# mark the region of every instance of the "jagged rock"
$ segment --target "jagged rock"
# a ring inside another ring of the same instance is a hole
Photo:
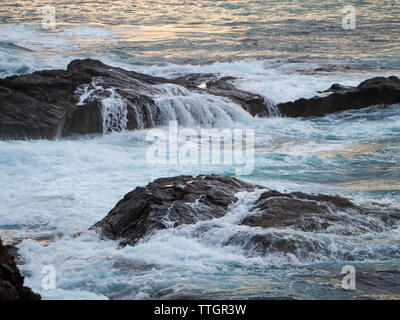
[[[189,94],[188,90],[220,96],[227,98],[238,104],[254,116],[265,112],[264,100],[260,97],[237,89],[231,84],[222,79],[209,81],[210,88],[203,91],[193,85],[193,81],[181,79],[169,80],[164,78],[151,76],[109,66],[97,60],[85,59],[72,61],[65,70],[48,70],[25,75],[8,77],[0,80],[0,139],[46,138],[51,139],[59,135],[64,136],[75,134],[100,133],[106,131],[126,129],[131,130],[148,128],[160,125],[163,121],[160,109],[154,100],[161,95],[184,96]],[[106,103],[118,104],[113,106],[113,112],[108,112]]]
[[[400,79],[394,76],[386,78],[384,77],[377,77],[363,81],[356,87],[347,87],[336,84],[332,85],[330,89],[324,91],[325,95],[313,97],[309,99],[302,98],[295,101],[278,104],[277,108],[282,115],[290,117],[311,117],[322,116],[331,113],[343,111],[351,109],[359,109],[375,105],[386,104],[386,105],[400,103]]]
[[[4,247],[0,238],[0,300],[39,300],[41,299],[40,295],[35,293],[29,288],[23,286],[24,282],[24,278],[21,274],[16,265],[14,259],[8,252],[5,246]]]
[[[157,230],[178,226],[182,224],[192,224],[198,221],[216,218],[225,215],[229,205],[236,201],[235,192],[254,190],[255,186],[240,181],[234,178],[216,175],[200,176],[194,178],[190,176],[183,176],[158,179],[144,187],[139,187],[124,196],[104,219],[94,225],[91,229],[100,229],[103,235],[112,239],[122,239],[121,244],[127,244],[134,245],[139,240]]]
[[[283,193],[271,190],[262,194],[256,202],[249,215],[243,220],[242,224],[246,226],[267,228],[274,227],[291,227],[292,229],[310,232],[324,232],[330,227],[339,223],[344,224],[353,222],[358,218],[357,224],[353,224],[353,228],[351,232],[345,228],[341,231],[346,234],[355,234],[355,228],[367,228],[379,232],[383,232],[384,226],[373,220],[366,219],[367,212],[362,208],[357,206],[349,200],[338,196],[333,196],[321,194],[316,195],[312,194],[306,194],[301,192]],[[346,211],[352,214],[340,216],[332,214],[341,211]],[[362,233],[361,229],[358,233]]]
[[[396,227],[400,220],[400,211],[395,209],[389,210],[385,213],[368,208],[363,208],[356,205],[348,199],[340,197],[321,194],[306,194],[301,192],[283,193],[273,190],[269,190],[261,194],[241,224],[256,229],[249,231],[242,231],[229,238],[225,244],[240,246],[250,252],[249,256],[256,255],[264,255],[277,252],[294,254],[301,259],[306,259],[310,253],[316,253],[327,255],[329,250],[323,241],[314,237],[314,233],[323,234],[339,234],[345,236],[354,236],[372,232],[383,232]],[[280,231],[288,228],[293,231],[289,234]],[[344,260],[350,257],[343,257]]]
[[[72,73],[68,71],[55,70],[51,71],[44,71],[26,75],[9,77],[5,79],[0,79],[0,138],[4,139],[43,138],[54,138],[60,133],[66,120],[77,109],[76,102],[72,98],[76,87],[81,83],[91,81],[90,78],[82,74]]]
[[[400,220],[400,210],[394,210],[384,213],[361,207],[342,197],[319,194],[306,194],[301,192],[283,193],[265,188],[265,190],[249,209],[248,215],[239,224],[247,227],[225,241],[225,245],[237,245],[255,254],[265,255],[269,252],[298,253],[306,255],[310,252],[323,252],[327,250],[321,240],[306,236],[316,233],[329,233],[353,236],[371,232],[382,232],[393,228]],[[201,176],[195,177],[185,176],[157,179],[145,187],[139,187],[126,195],[110,212],[104,219],[94,225],[91,229],[97,229],[105,237],[120,240],[122,245],[134,245],[140,240],[158,230],[177,227],[184,224],[191,224],[224,216],[227,212],[229,206],[237,201],[235,194],[240,191],[253,191],[264,187],[249,184],[233,178],[217,175]],[[295,232],[289,237],[283,236],[280,231],[289,228]],[[207,228],[200,228],[196,232],[207,232]]]
[[[231,82],[237,78],[228,76],[221,77],[217,74],[189,74],[175,79],[179,83],[181,83],[190,88],[200,90],[214,95],[226,97],[240,105],[249,113],[253,116],[263,117],[270,115],[266,104],[271,103],[259,95],[253,94],[236,88]]]

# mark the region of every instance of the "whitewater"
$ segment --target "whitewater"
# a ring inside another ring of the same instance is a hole
[[[235,165],[151,165],[144,156],[150,144],[146,140],[148,130],[124,131],[107,134],[34,141],[0,141],[1,191],[0,212],[1,234],[4,239],[23,241],[18,244],[22,258],[20,267],[27,276],[26,283],[48,299],[59,298],[97,299],[102,298],[143,299],[156,298],[165,294],[185,294],[195,297],[302,297],[302,292],[290,292],[289,287],[301,277],[339,273],[345,257],[362,264],[398,264],[400,230],[348,238],[334,235],[312,235],[316,238],[322,237],[329,252],[327,256],[270,254],[265,257],[249,257],[244,248],[222,246],[223,240],[242,228],[237,223],[247,212],[256,195],[243,195],[226,218],[206,223],[217,224],[205,235],[195,238],[193,230],[204,223],[158,232],[135,247],[119,248],[117,241],[101,240],[95,232],[86,230],[105,215],[124,194],[159,177],[215,173],[231,175],[235,173]],[[378,203],[383,206],[399,206],[400,196],[398,192],[399,164],[400,112],[397,105],[383,109],[375,107],[308,120],[281,118],[254,118],[250,123],[247,114],[235,122],[235,127],[255,129],[255,168],[251,175],[239,178],[278,190],[331,193],[350,197],[358,203]],[[246,71],[247,81],[240,79],[237,85],[257,93],[274,92],[267,85],[273,81],[267,68],[264,74],[252,75],[250,70]],[[41,286],[43,265],[53,265],[57,272],[57,290],[43,290]],[[336,81],[354,84],[366,74],[355,74],[352,82],[347,75],[334,74],[326,76],[326,85],[318,83],[313,87],[315,92]],[[297,75],[294,71],[289,77],[304,85],[308,79],[307,90],[314,85],[314,76]],[[244,61],[224,65],[226,74],[232,74],[240,63],[251,67],[254,62]],[[121,99],[112,95],[104,103],[119,111]],[[158,99],[179,102],[181,95],[174,96],[162,90]],[[299,94],[307,95],[307,91],[296,88],[279,99],[283,101]],[[284,231],[271,230],[293,238],[300,232],[288,229]],[[203,107],[195,93],[190,103]],[[224,116],[219,119],[232,127],[232,119]],[[320,294],[317,284],[312,295]],[[105,124],[105,133],[113,129]],[[261,75],[266,86],[261,89]]]
[[[353,264],[364,276],[383,282],[383,289],[374,295],[366,289],[365,297],[400,297],[389,287],[400,284],[400,227],[378,232],[370,230],[358,235],[307,233],[288,228],[266,230],[276,237],[315,240],[323,245],[324,253],[312,254],[302,251],[297,254],[272,253],[262,257],[239,245],[223,246],[224,240],[247,227],[238,225],[259,195],[259,191],[237,194],[239,201],[230,207],[227,216],[209,221],[158,231],[135,246],[120,247],[117,241],[104,239],[88,228],[105,216],[125,194],[158,178],[181,175],[218,174],[235,176],[236,164],[152,164],[144,157],[150,145],[146,139],[151,129],[126,131],[126,102],[111,88],[108,96],[102,100],[103,134],[67,137],[50,140],[0,141],[0,237],[8,243],[15,243],[19,250],[18,266],[25,276],[25,283],[45,299],[89,299],[230,298],[352,298],[354,293],[334,291],[344,265]],[[378,29],[366,26],[355,33],[359,48],[351,47],[352,39],[338,37],[338,33],[329,26],[333,19],[327,9],[336,5],[336,1],[299,6],[292,2],[287,10],[282,8],[282,1],[275,1],[277,6],[286,11],[289,19],[303,19],[316,17],[306,9],[314,5],[323,25],[287,29],[291,36],[273,31],[287,25],[287,20],[278,20],[275,9],[262,8],[277,20],[271,26],[258,10],[248,16],[249,8],[234,1],[218,4],[210,2],[204,12],[190,11],[181,22],[176,10],[166,14],[154,8],[154,17],[146,17],[146,3],[139,2],[137,15],[127,10],[116,16],[119,1],[115,1],[110,14],[104,16],[103,25],[88,21],[89,13],[75,13],[73,3],[63,13],[71,22],[58,25],[57,31],[42,31],[34,18],[20,18],[15,14],[0,17],[0,78],[47,69],[64,69],[72,59],[87,57],[98,59],[108,64],[151,75],[171,78],[192,73],[214,73],[238,78],[233,82],[239,89],[258,94],[274,104],[312,96],[336,83],[352,87],[373,76],[400,76],[398,41],[387,32],[395,25],[398,8],[385,16],[387,24],[380,20],[376,23],[383,37],[373,45],[363,40],[363,34],[372,35]],[[171,85],[155,86],[153,99],[162,111],[163,121],[157,128],[168,132],[168,121],[177,120],[181,128],[234,128],[254,130],[254,169],[250,175],[238,176],[242,180],[283,192],[295,191],[337,194],[383,211],[387,208],[400,208],[400,105],[374,107],[307,119],[277,117],[253,118],[239,106],[224,98],[192,92],[182,87]],[[42,268],[46,265],[54,266],[56,273],[56,290],[44,290]],[[90,86],[77,88],[81,104],[100,90],[95,78]],[[207,25],[201,21],[217,9],[225,13],[226,20]],[[322,38],[311,38],[307,49],[305,38],[318,28]],[[197,31],[191,34],[187,28],[189,21],[197,21]],[[91,14],[104,9],[101,2]],[[374,9],[367,6],[361,17]],[[262,22],[253,25],[254,15]],[[233,41],[237,34],[246,35]]]

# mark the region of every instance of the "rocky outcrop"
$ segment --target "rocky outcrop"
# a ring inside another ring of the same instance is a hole
[[[97,60],[86,59],[72,61],[65,70],[51,70],[0,79],[0,139],[51,138],[76,134],[99,133],[123,129],[132,130],[153,127],[161,124],[163,120],[160,107],[155,101],[160,95],[169,95],[179,97],[187,95],[191,92],[206,93],[227,98],[241,106],[253,115],[262,115],[266,110],[263,98],[237,89],[225,79],[218,79],[217,75],[206,76],[208,85],[203,89],[196,85],[194,80],[182,78],[171,80],[147,75],[109,66]]]
[[[109,66],[97,60],[85,59],[72,61],[65,70],[48,70],[0,79],[0,139],[34,139],[45,138],[49,139],[76,134],[100,133],[112,131],[143,129],[164,125],[171,118],[184,121],[189,117],[198,125],[212,125],[218,119],[202,119],[202,117],[217,117],[216,110],[205,110],[209,108],[215,108],[218,103],[232,102],[245,110],[254,117],[260,117],[280,114],[291,117],[311,117],[351,109],[357,109],[379,104],[392,104],[400,102],[400,80],[395,77],[384,78],[380,77],[364,81],[357,87],[345,87],[335,84],[320,96],[284,103],[274,106],[268,99],[236,88],[234,84],[235,77],[221,76],[217,74],[190,74],[173,79],[152,76]],[[226,110],[221,109],[221,114],[225,114]]]
[[[239,246],[250,252],[250,255],[265,255],[269,253],[277,253],[294,254],[301,259],[305,259],[311,253],[318,253],[329,256],[329,249],[323,241],[313,236],[315,234],[332,234],[346,236],[355,236],[373,232],[380,233],[394,228],[400,223],[400,210],[392,209],[385,212],[361,207],[343,197],[320,194],[308,194],[300,192],[282,193],[272,190],[268,190],[260,195],[246,217],[242,220],[241,224],[252,228],[246,231],[241,231],[230,237],[224,244]],[[290,233],[280,232],[280,230],[290,230]],[[342,257],[347,260],[350,257]]]
[[[195,178],[186,176],[158,179],[144,187],[139,187],[126,195],[110,212],[105,218],[91,228],[96,229],[105,237],[120,241],[121,245],[135,245],[140,240],[151,235],[158,230],[186,225],[222,217],[228,212],[230,206],[238,200],[235,194],[241,191],[248,192],[265,190],[248,208],[248,213],[238,223],[238,231],[226,239],[223,244],[238,246],[248,251],[250,255],[264,255],[269,252],[292,253],[307,255],[311,252],[323,252],[327,250],[326,245],[320,240],[315,238],[313,234],[340,234],[346,236],[356,236],[371,232],[382,232],[395,227],[400,221],[400,210],[388,210],[384,213],[368,208],[361,207],[342,197],[319,194],[308,194],[300,192],[284,193],[249,184],[233,178],[217,175],[201,176]],[[192,236],[199,236],[198,233],[207,232],[207,228],[200,227]],[[291,230],[290,236],[286,235],[287,230]]]
[[[62,130],[64,124],[77,108],[76,101],[72,98],[74,94],[76,87],[82,83],[90,82],[91,78],[86,75],[67,71],[55,70],[38,72],[29,75],[15,76],[4,79],[0,79],[0,138],[4,139],[43,138],[55,138]]]
[[[254,117],[261,117],[270,116],[269,109],[268,107],[273,107],[272,102],[258,95],[237,89],[232,82],[237,78],[229,76],[220,77],[218,74],[189,74],[175,79],[176,82],[186,86],[191,89],[195,89],[200,92],[206,92],[214,95],[226,97],[238,104]]]
[[[35,293],[29,288],[23,286],[24,282],[24,278],[21,274],[16,265],[14,259],[8,252],[6,248],[2,243],[0,238],[0,300],[39,300],[41,299],[40,295]]]
[[[193,224],[199,221],[221,217],[225,215],[229,205],[237,201],[235,194],[240,191],[251,191],[257,187],[233,178],[216,175],[209,176],[199,176],[195,178],[191,176],[183,176],[158,179],[144,187],[139,187],[124,196],[104,219],[94,225],[91,229],[99,229],[104,236],[113,239],[121,239],[122,246],[127,244],[134,245],[142,238],[158,230],[174,227],[184,224]]]
[[[377,77],[363,81],[356,87],[346,87],[339,84],[334,84],[320,96],[316,96],[309,99],[302,98],[295,101],[278,104],[277,108],[282,115],[290,117],[317,117],[332,113],[353,109],[359,109],[371,106],[385,104],[385,105],[400,103],[400,79],[394,76],[386,78],[384,77]]]

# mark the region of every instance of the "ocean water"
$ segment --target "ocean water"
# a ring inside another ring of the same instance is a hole
[[[117,242],[101,239],[87,228],[104,217],[124,194],[157,178],[185,174],[193,175],[213,173],[235,175],[236,165],[153,165],[143,157],[150,145],[146,140],[149,130],[123,131],[106,134],[33,141],[0,141],[0,236],[7,241],[17,243],[21,255],[19,263],[27,284],[47,299],[151,299],[181,297],[230,298],[325,298],[400,298],[400,230],[398,226],[380,233],[368,229],[362,234],[349,235],[309,233],[286,229],[265,231],[278,237],[319,241],[324,249],[323,253],[313,254],[300,250],[297,254],[272,253],[262,257],[252,254],[251,250],[239,245],[223,246],[224,240],[244,229],[237,224],[246,214],[257,194],[238,194],[239,200],[223,218],[159,232],[134,247],[119,248]],[[73,58],[94,57],[112,65],[154,75],[170,77],[196,72],[235,76],[237,87],[259,94],[276,103],[314,95],[336,83],[353,86],[372,76],[400,75],[400,9],[398,1],[322,1],[159,1],[132,1],[129,5],[121,1],[55,1],[57,27],[54,31],[41,28],[41,8],[52,1],[1,1],[0,6],[0,77],[52,68],[64,69]],[[357,203],[385,210],[400,207],[400,106],[374,107],[311,119],[267,118],[252,118],[232,103],[194,93],[174,94],[172,89],[160,88],[157,100],[160,105],[179,104],[183,99],[195,109],[211,108],[216,117],[199,122],[187,115],[181,125],[198,129],[204,126],[255,129],[255,159],[253,172],[239,179],[282,191],[319,192],[347,196]],[[340,288],[342,266],[350,264],[357,269],[357,291],[347,291]],[[357,26],[355,30],[343,30],[341,9],[346,4],[354,5],[357,11]],[[56,271],[56,290],[42,288],[43,265],[53,265]],[[105,102],[109,110],[121,111],[121,100],[115,95]]]

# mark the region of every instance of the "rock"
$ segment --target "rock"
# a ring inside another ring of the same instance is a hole
[[[323,241],[314,237],[313,233],[324,234],[339,234],[345,236],[355,236],[373,232],[382,232],[394,228],[400,220],[400,211],[393,210],[384,214],[380,211],[375,211],[370,208],[363,208],[342,197],[319,194],[307,194],[300,192],[286,193],[270,190],[263,193],[249,211],[249,215],[244,218],[241,224],[256,229],[246,232],[240,232],[229,238],[225,244],[240,246],[248,251],[250,256],[257,255],[265,255],[269,253],[278,253],[294,254],[299,258],[305,260],[310,253],[329,254],[329,250]],[[279,230],[291,230],[290,235]],[[344,260],[350,257],[343,257]]]
[[[41,296],[35,293],[29,288],[23,286],[24,282],[24,277],[20,273],[14,261],[14,259],[8,252],[5,246],[4,247],[0,238],[0,300],[40,300]]]
[[[199,176],[195,178],[191,176],[183,176],[158,179],[144,187],[139,187],[124,196],[104,219],[94,225],[91,229],[99,229],[103,235],[111,239],[123,239],[121,245],[134,245],[142,238],[157,230],[175,227],[184,224],[193,224],[198,221],[207,220],[223,216],[227,211],[229,205],[237,201],[235,194],[240,191],[251,191],[257,187],[233,178],[216,175],[209,176]]]
[[[356,87],[347,87],[336,84],[332,85],[328,90],[324,91],[325,95],[313,97],[309,99],[302,98],[295,101],[278,104],[277,108],[282,115],[290,117],[316,117],[325,115],[331,113],[343,111],[351,109],[359,109],[375,105],[386,104],[386,105],[400,103],[400,79],[394,76],[386,78],[384,77],[377,77],[363,81]]]
[[[243,220],[242,224],[246,226],[267,228],[276,227],[280,228],[291,227],[292,229],[310,232],[321,232],[339,223],[350,222],[354,221],[355,217],[361,217],[357,224],[357,228],[366,227],[377,232],[383,232],[382,226],[371,221],[361,215],[366,215],[363,209],[357,206],[347,199],[337,196],[332,196],[320,194],[317,195],[307,194],[300,192],[286,193],[281,193],[277,191],[267,191],[260,196],[251,210],[249,215]],[[334,213],[339,211],[352,211],[353,216],[340,216],[329,213]],[[354,235],[354,230],[350,233]]]
[[[188,95],[187,90],[210,94],[225,97],[235,102],[253,115],[262,115],[266,108],[262,97],[236,89],[227,79],[217,79],[206,74],[209,88],[202,90],[196,86],[194,80],[181,78],[173,80],[151,76],[109,66],[97,60],[85,59],[72,61],[65,70],[47,70],[25,75],[8,77],[0,80],[0,139],[19,139],[30,138],[35,139],[44,138],[51,139],[56,137],[77,134],[99,133],[124,129],[133,130],[154,127],[160,125],[163,121],[160,108],[154,100],[161,95],[169,95],[177,97]],[[173,109],[172,105],[168,106]]]
[[[234,178],[218,175],[200,176],[196,177],[184,176],[158,179],[144,187],[139,187],[126,195],[110,212],[104,219],[94,225],[91,229],[98,230],[102,236],[120,241],[121,245],[136,245],[141,239],[151,236],[155,231],[222,217],[228,212],[229,206],[237,201],[235,194],[240,191],[251,192],[266,189],[248,208],[248,214],[244,216],[232,230],[239,230],[225,236],[221,235],[222,245],[237,246],[245,250],[249,256],[260,255],[277,252],[287,254],[294,254],[304,261],[311,252],[329,255],[329,246],[315,234],[339,234],[345,236],[356,236],[374,232],[378,233],[393,229],[400,223],[400,210],[384,208],[361,207],[343,197],[320,194],[308,194],[300,192],[283,193],[243,182]],[[207,223],[194,228],[192,237],[202,237],[213,228],[219,228],[218,223]],[[351,259],[345,255],[342,259]]]
[[[226,97],[239,105],[254,117],[261,117],[270,116],[269,109],[265,106],[269,104],[272,106],[272,103],[262,97],[261,96],[237,89],[231,82],[237,78],[228,76],[222,77],[217,74],[190,74],[175,79],[176,82],[201,92],[206,92],[214,95]]]
[[[54,138],[62,131],[63,125],[69,116],[71,116],[76,108],[76,101],[72,100],[75,89],[80,83],[90,81],[90,78],[81,77],[77,74],[66,71],[61,71],[56,70],[37,72],[29,75],[15,76],[4,79],[0,79],[0,138],[4,139],[45,138]]]

